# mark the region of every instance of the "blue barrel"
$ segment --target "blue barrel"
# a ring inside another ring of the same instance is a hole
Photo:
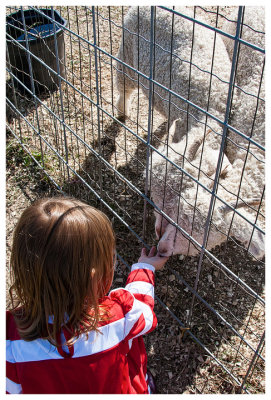
[[[28,42],[30,52],[42,60],[46,66],[34,57],[30,56],[36,94],[51,91],[58,89],[59,77],[47,68],[48,66],[58,73],[57,66],[59,62],[59,71],[61,76],[65,78],[65,48],[63,27],[68,23],[56,10],[47,9],[39,9],[37,10],[25,10],[16,12],[6,16],[7,47],[7,60],[8,66],[17,79],[14,79],[15,85],[21,90],[25,92],[22,84],[31,89],[31,76],[27,54],[27,47],[26,43]],[[27,31],[25,33],[23,22],[23,14]],[[55,42],[57,42],[57,51],[58,61],[56,57],[56,49]],[[56,35],[54,31],[54,25],[55,25]],[[53,23],[52,19],[57,22]]]

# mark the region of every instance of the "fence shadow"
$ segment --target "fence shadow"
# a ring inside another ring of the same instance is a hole
[[[203,393],[207,386],[207,393],[238,393],[238,387],[216,363],[212,363],[205,350],[195,342],[192,338],[169,313],[168,309],[185,325],[188,311],[191,307],[192,295],[183,282],[193,287],[195,282],[199,257],[186,257],[180,260],[178,256],[172,256],[163,270],[156,273],[156,302],[155,309],[158,319],[158,327],[150,334],[145,339],[148,356],[148,366],[155,377],[158,394],[184,394],[189,387],[189,393]],[[196,299],[193,308],[191,332],[203,345],[223,363],[232,374],[242,381],[254,353],[240,338],[237,333],[245,337],[255,351],[260,340],[257,325],[263,325],[262,310],[254,299],[238,281],[234,281],[218,266],[205,257],[197,291],[207,303],[217,311],[233,329],[223,324],[221,319],[203,304],[200,300]],[[110,216],[109,211],[87,187],[86,184],[93,188],[110,207],[141,237],[145,234],[145,240],[150,246],[156,243],[154,232],[154,217],[152,207],[147,204],[147,219],[143,221],[144,200],[118,174],[119,172],[143,193],[145,188],[144,169],[144,162],[138,163],[136,157],[132,158],[125,164],[118,167],[113,172],[90,151],[77,172],[86,182],[84,184],[75,176],[64,183],[63,191],[101,208]],[[264,263],[256,261],[249,257],[239,244],[230,240],[211,251],[217,258],[258,294],[262,295],[264,288]],[[118,253],[130,266],[139,255],[142,244],[134,234],[124,226],[123,221],[115,216],[113,220],[114,229],[116,233]],[[105,127],[100,141],[94,143],[94,150],[101,153],[104,160],[110,163],[118,145],[123,129],[116,121]],[[120,263],[116,269],[114,286],[123,285],[128,274],[128,268]],[[164,122],[153,134],[153,145],[157,146],[166,136],[168,126]],[[134,152],[141,161],[146,159],[146,145],[139,140]],[[33,177],[36,182],[33,197],[40,196],[40,176],[34,168]],[[52,190],[50,184],[42,188],[42,195],[46,195]],[[208,386],[208,374],[212,375],[212,387]],[[257,365],[264,369],[261,359]],[[181,277],[180,282],[174,273]]]
[[[238,333],[251,335],[252,348],[256,351],[258,337],[255,333],[261,311],[255,300],[239,282],[235,281],[211,260],[204,258],[200,280],[197,293],[229,323],[230,327],[223,323],[222,319],[196,298],[193,308],[191,331],[211,353],[215,355],[241,382],[255,353],[238,338]],[[166,309],[157,300],[156,309],[159,323],[157,329],[145,338],[148,354],[148,365],[155,376],[158,393],[172,393],[172,382],[178,382],[179,393],[184,393],[188,387],[195,388],[194,394],[203,392],[208,380],[202,371],[212,369],[212,376],[217,374],[217,387],[207,389],[211,392],[238,393],[238,387],[216,363],[211,364],[205,350],[194,342],[189,334],[185,332],[175,320],[171,318]],[[186,257],[180,261],[179,256],[172,256],[165,269],[157,273],[156,284],[156,296],[185,324],[187,312],[191,307],[192,295],[186,288],[184,281],[193,287],[195,282],[199,257]],[[112,171],[102,165],[99,174],[102,174],[103,188],[101,194],[105,200],[131,227],[139,235],[143,235],[143,218],[144,200]],[[261,296],[264,289],[264,263],[253,260],[239,244],[230,238],[228,241],[214,249],[212,253],[237,276]],[[132,264],[138,255],[142,245],[135,235],[124,227],[122,222],[114,217],[114,227],[117,237],[118,251],[128,264]],[[100,149],[105,160],[109,162],[116,149],[117,143],[123,133],[118,123],[114,122],[106,127],[101,143],[95,142],[96,150]],[[144,163],[139,163],[132,157],[128,163],[117,168],[117,172],[121,174],[144,193]],[[84,165],[80,173],[91,186],[97,180],[98,175],[93,172],[97,163],[96,157],[90,153],[84,161]],[[155,245],[153,209],[147,204],[148,213],[145,223],[145,240],[150,245]],[[86,192],[84,185],[80,184],[76,187],[70,187],[69,193],[99,205],[95,196]],[[153,145],[157,147],[166,134],[166,122],[153,133]],[[146,145],[139,141],[135,152],[142,160],[146,160]],[[127,275],[128,271],[122,268],[117,272],[119,277]],[[243,363],[242,368],[236,366],[237,359]],[[182,281],[179,282],[173,272],[178,273]],[[257,363],[261,366],[261,360]]]
[[[13,82],[11,78],[6,81],[6,96],[8,100],[6,103],[6,119],[8,123],[11,123],[13,119],[19,117],[18,113],[13,109],[15,108],[17,110],[24,116],[31,114],[36,108],[40,106],[39,102],[35,100],[32,94],[25,90],[20,86],[16,87]],[[52,94],[48,91],[44,91],[36,92],[36,96],[41,100],[48,99]],[[14,105],[14,108],[9,104],[11,103]]]

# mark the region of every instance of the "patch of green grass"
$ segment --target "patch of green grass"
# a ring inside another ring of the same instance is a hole
[[[41,151],[36,150],[32,150],[30,154],[26,151],[18,141],[12,138],[7,140],[6,147],[6,168],[9,176],[13,176],[14,181],[26,185],[30,184],[38,190],[43,191],[52,186],[52,182],[51,181],[44,171],[48,172],[53,169],[54,160],[50,159],[47,154],[42,154]],[[23,140],[23,144],[27,147],[27,139]],[[40,166],[34,161],[36,160],[42,167],[38,167]]]
[[[11,168],[23,164],[25,167],[33,169],[38,168],[39,170],[39,167],[35,160],[45,168],[43,169],[51,169],[49,160],[48,156],[40,151],[34,150],[29,153],[24,149],[20,143],[14,140],[10,140],[6,146],[6,164],[7,168]],[[27,145],[26,141],[21,144]]]

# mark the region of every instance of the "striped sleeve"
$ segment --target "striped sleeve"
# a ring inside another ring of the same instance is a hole
[[[124,338],[129,340],[150,332],[157,326],[157,319],[154,313],[154,267],[148,264],[139,263],[133,265],[129,274],[125,288],[116,289],[110,292],[110,297],[121,304],[124,314],[125,321],[124,328]]]
[[[18,378],[15,359],[14,358],[12,350],[12,339],[17,339],[17,334],[13,318],[10,312],[6,312],[6,326],[7,330],[6,337],[6,394],[22,394],[22,388]]]
[[[149,306],[153,308],[154,306],[154,274],[155,268],[151,265],[143,263],[137,263],[132,266],[131,271],[127,279],[125,288],[135,295],[136,299],[149,303]]]

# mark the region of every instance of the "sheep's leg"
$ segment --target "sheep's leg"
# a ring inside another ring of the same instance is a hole
[[[232,236],[243,244],[243,245],[255,258],[260,259],[264,258],[265,252],[265,235],[256,228],[254,230],[253,227],[240,217],[236,216],[232,226],[231,232]],[[232,219],[231,213],[229,213]]]
[[[224,153],[222,166],[221,170],[220,175],[221,178],[225,178],[228,175],[232,168],[232,165],[229,160],[225,153]]]
[[[134,85],[131,85],[131,80],[128,78],[124,79],[123,77],[121,80],[121,85],[118,85],[119,96],[116,105],[118,112],[118,119],[124,119],[128,116],[129,110],[129,100],[134,89]]]
[[[221,166],[220,177],[221,179],[225,179],[229,175],[232,170],[232,165],[229,160],[225,153],[224,152],[222,167]],[[207,184],[208,188],[212,188],[214,183],[216,172],[216,170],[215,169],[212,175],[210,175],[210,181],[208,185]],[[218,155],[218,150],[217,153]]]
[[[169,133],[169,139],[171,143],[177,143],[181,141],[186,132],[185,122],[183,119],[179,118],[180,119],[173,120],[170,126]]]
[[[120,62],[118,62],[117,67],[116,82],[119,95],[117,101],[116,105],[118,112],[118,119],[125,119],[129,112],[129,100],[133,91],[136,87],[134,79],[135,79],[133,71],[126,67]],[[129,65],[133,66],[133,60],[132,43],[129,34],[125,39],[125,47],[122,41],[119,51],[118,58],[123,61]]]

